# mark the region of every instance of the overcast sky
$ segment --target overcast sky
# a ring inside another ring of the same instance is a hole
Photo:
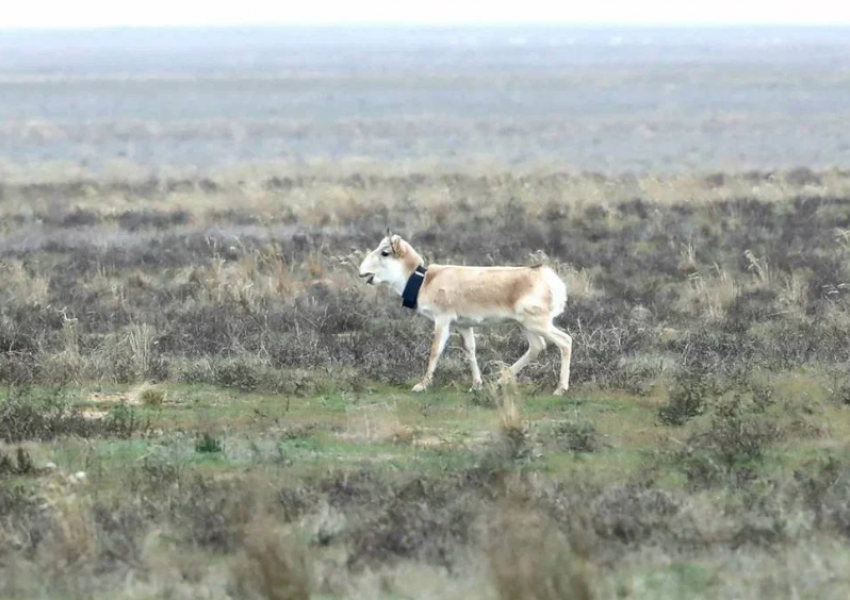
[[[850,25],[850,2],[837,0],[705,0],[593,0],[589,2],[575,2],[548,0],[525,0],[505,2],[494,0],[309,0],[286,1],[238,0],[6,0],[0,12],[0,29],[37,28],[81,28],[125,26],[206,26],[264,24],[507,24],[516,23],[613,24],[765,24]]]

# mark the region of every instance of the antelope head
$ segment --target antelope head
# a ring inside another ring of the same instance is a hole
[[[414,270],[421,260],[407,243],[399,236],[393,234],[388,230],[386,235],[381,241],[376,248],[366,255],[359,268],[359,274],[369,285],[385,284],[397,289],[403,289],[412,270]],[[411,267],[412,258],[417,262]]]

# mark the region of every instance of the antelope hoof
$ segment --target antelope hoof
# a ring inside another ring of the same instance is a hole
[[[483,382],[481,381],[475,381],[469,391],[470,392],[475,392],[479,391],[483,389]]]
[[[418,393],[426,391],[429,386],[428,382],[423,381],[415,385],[412,389],[413,392]]]
[[[559,386],[554,392],[553,395],[558,396],[564,396],[567,392],[568,388]]]

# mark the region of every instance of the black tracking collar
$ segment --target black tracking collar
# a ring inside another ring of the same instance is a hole
[[[418,266],[408,279],[402,295],[403,301],[403,306],[412,309],[416,309],[419,291],[424,281],[427,269],[422,266]]]

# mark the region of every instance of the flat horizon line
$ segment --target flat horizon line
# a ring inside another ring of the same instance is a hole
[[[451,30],[547,29],[554,30],[604,30],[609,29],[640,30],[680,30],[699,29],[704,30],[745,29],[799,31],[808,30],[837,30],[850,29],[850,22],[834,23],[730,22],[697,21],[693,22],[571,22],[544,22],[540,21],[518,22],[448,22],[444,23],[414,22],[376,22],[327,22],[279,23],[269,22],[221,24],[123,24],[66,26],[26,26],[0,27],[0,34],[15,33],[79,33],[121,31],[181,30],[198,31],[216,30],[271,29],[331,30],[335,29],[358,30],[378,29],[383,30]]]

